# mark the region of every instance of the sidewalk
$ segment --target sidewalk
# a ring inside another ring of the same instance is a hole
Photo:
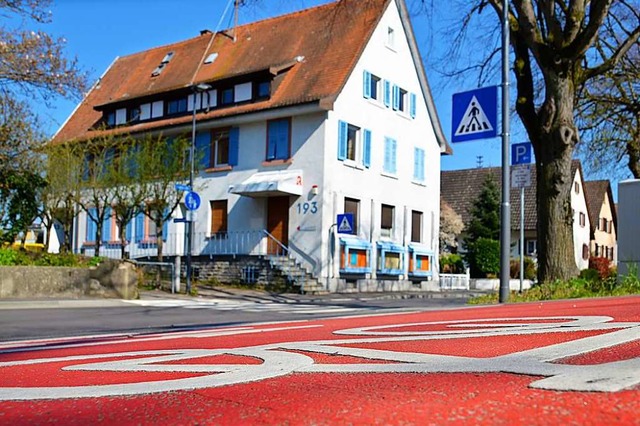
[[[170,299],[193,300],[212,299],[264,303],[270,302],[277,303],[304,303],[361,302],[381,300],[402,299],[467,299],[491,292],[476,290],[455,290],[436,292],[376,292],[358,293],[354,292],[342,293],[333,293],[317,295],[308,295],[292,293],[273,293],[261,290],[257,290],[228,287],[198,287],[198,296],[189,296],[184,293],[175,293],[159,290],[140,290],[140,300],[165,300]],[[53,298],[21,299],[0,299],[0,309],[28,309],[81,308],[117,307],[131,306],[131,304],[119,299],[67,299],[51,297]]]
[[[459,298],[466,299],[491,293],[490,291],[476,290],[451,290],[435,292],[416,291],[398,292],[366,292],[362,293],[354,292],[319,294],[275,293],[259,290],[245,289],[229,287],[208,287],[198,286],[198,296],[188,296],[184,293],[178,294],[156,290],[152,291],[141,291],[140,295],[141,299],[160,298],[208,298],[253,301],[270,301],[282,303],[306,303],[355,300],[360,301],[367,301],[391,299],[430,299]]]

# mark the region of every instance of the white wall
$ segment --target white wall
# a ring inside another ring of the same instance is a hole
[[[587,207],[584,189],[582,183],[582,178],[579,168],[574,177],[571,189],[571,205],[574,211],[573,231],[574,253],[576,264],[579,270],[588,268],[589,259],[583,259],[583,245],[589,247],[590,241],[590,222]],[[584,226],[580,225],[580,213],[585,214],[585,219]],[[576,193],[576,184],[578,185],[579,189]]]

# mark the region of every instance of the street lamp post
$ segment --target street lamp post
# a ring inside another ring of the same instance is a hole
[[[193,97],[192,104],[192,133],[189,159],[190,157],[189,190],[193,192],[193,184],[195,169],[195,155],[196,133],[196,119],[197,103],[196,105],[197,94],[211,89],[211,86],[207,84],[202,83],[192,86]],[[193,213],[189,213],[189,210],[187,220],[187,248],[186,271],[186,293],[191,294],[192,272],[192,257],[193,235],[194,226],[193,221]]]

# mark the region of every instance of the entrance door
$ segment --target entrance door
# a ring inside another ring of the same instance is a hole
[[[288,233],[289,211],[289,196],[284,196],[282,197],[269,197],[267,203],[267,231],[276,239],[281,242],[284,246],[288,246]],[[268,243],[267,250],[269,254],[284,254],[282,247],[269,238]]]

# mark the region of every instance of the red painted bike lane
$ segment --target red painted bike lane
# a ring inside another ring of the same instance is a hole
[[[270,324],[129,337],[82,338],[56,341],[0,344],[0,424],[302,424],[640,424],[640,297],[550,302]]]

